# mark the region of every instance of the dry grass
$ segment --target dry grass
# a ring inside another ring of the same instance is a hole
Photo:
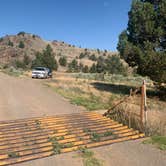
[[[152,111],[148,110],[148,115],[147,124],[146,126],[141,124],[140,118],[139,113],[140,115],[140,107],[137,105],[128,103],[124,103],[120,105],[112,112],[114,113],[110,114],[110,117],[124,124],[128,125],[128,126],[139,130],[146,133],[147,136],[156,135],[166,135],[166,114],[165,112],[157,111]]]
[[[60,73],[56,73],[54,79],[47,81],[47,85],[51,86],[54,90],[66,98],[67,98],[74,104],[84,106],[88,110],[96,110],[100,111],[101,110],[110,108],[126,95],[128,95],[130,88],[134,88],[136,86],[131,86],[132,81],[127,83],[124,80],[125,84],[121,80],[117,83],[102,81],[80,77],[78,75],[80,74]],[[147,97],[148,108],[147,106],[148,114],[148,122],[146,130],[147,135],[161,134],[160,135],[166,134],[166,102],[161,101],[157,98],[151,95]],[[114,111],[119,113],[111,117],[123,123],[140,130],[144,129],[142,125],[140,125],[140,120],[139,116],[140,112],[140,99],[141,101],[139,94],[138,96],[133,97],[125,103],[118,106]],[[148,86],[148,91],[152,90],[152,85]],[[152,92],[149,94],[153,94]],[[125,79],[120,78],[123,80]]]
[[[67,98],[74,104],[83,106],[89,110],[93,110],[108,109],[112,104],[112,100],[116,99],[117,97],[117,95],[113,94],[108,93],[110,92],[103,92],[99,90],[98,90],[91,84],[95,81],[90,80],[80,79],[71,77],[64,75],[56,75],[54,80],[47,82],[47,85],[51,86],[54,90],[63,96]]]

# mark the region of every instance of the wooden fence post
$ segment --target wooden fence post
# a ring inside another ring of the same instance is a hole
[[[146,133],[147,125],[147,104],[146,91],[146,84],[145,79],[143,83],[144,85],[144,114],[145,122],[144,120],[145,124],[145,131]]]
[[[146,94],[146,83],[144,79],[141,89],[141,104],[140,113],[140,117],[142,125],[145,124],[145,128],[146,130],[147,122],[147,109]]]
[[[144,118],[144,81],[141,88],[141,103],[140,112],[140,116],[141,124],[143,124]]]

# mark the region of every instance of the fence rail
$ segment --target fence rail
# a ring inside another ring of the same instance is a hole
[[[129,95],[124,97],[125,98],[120,99],[114,106],[107,110],[103,115],[109,117],[113,118],[113,119],[121,121],[121,122],[126,124],[130,127],[136,128],[141,130],[142,131],[146,132],[147,120],[147,112],[146,95],[146,84],[145,79],[142,84],[142,86],[136,88],[135,90],[131,89],[130,90]],[[127,102],[130,103],[130,102],[134,96],[139,95],[137,94],[141,94],[140,107],[140,111],[137,113],[132,110],[132,111],[127,110],[127,108],[123,110],[124,109],[118,109],[116,108]]]

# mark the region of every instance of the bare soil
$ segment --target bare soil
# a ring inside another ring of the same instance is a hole
[[[80,108],[76,106],[72,105],[68,102],[64,98],[57,94],[51,89],[47,87],[42,84],[44,80],[34,79],[29,78],[25,77],[19,78],[21,77],[13,77],[0,73],[0,88],[1,86],[0,95],[0,121],[16,119],[23,118],[35,117],[49,115],[54,115],[71,113],[75,113],[81,111],[81,108]]]

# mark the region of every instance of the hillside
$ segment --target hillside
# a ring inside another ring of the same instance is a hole
[[[116,52],[102,51],[98,49],[92,49],[80,48],[73,45],[67,44],[67,43],[55,40],[53,41],[47,41],[36,35],[22,32],[21,32],[16,35],[7,35],[3,37],[0,38],[0,63],[3,64],[11,64],[16,60],[22,60],[25,54],[26,55],[32,60],[36,57],[35,56],[36,52],[41,51],[49,44],[50,44],[53,50],[56,59],[58,60],[61,56],[65,56],[67,57],[67,61],[70,62],[75,58],[77,58],[79,63],[80,62],[84,64],[91,66],[94,62],[95,61],[89,59],[90,56],[94,55],[97,57],[101,56],[106,57],[109,55],[117,54]],[[86,55],[80,58],[80,53],[84,53],[82,54]]]

